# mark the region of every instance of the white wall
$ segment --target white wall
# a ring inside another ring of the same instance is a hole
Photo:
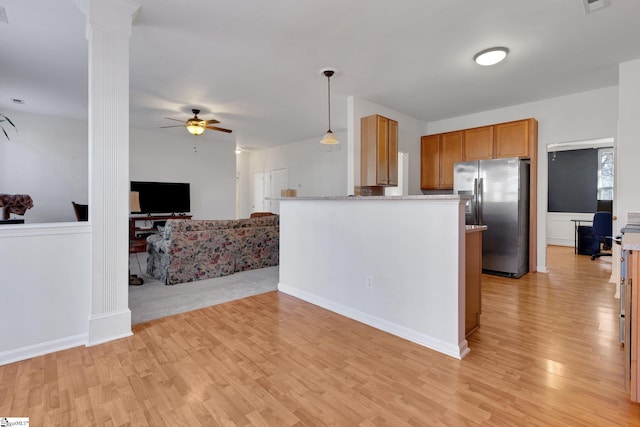
[[[130,136],[130,181],[190,182],[191,200],[191,212],[195,219],[235,219],[236,169],[235,138],[230,135],[209,131],[200,136],[189,135],[184,129],[177,128],[165,132],[131,129]]]
[[[69,223],[21,225],[3,225],[0,231],[0,270],[2,274],[0,281],[0,365],[46,353],[85,344],[87,340],[88,329],[90,280],[90,224],[73,222]]]
[[[539,127],[538,140],[538,259],[537,271],[546,271],[546,226],[548,178],[547,161],[547,145],[552,143],[615,137],[617,133],[618,107],[618,87],[610,87],[601,89],[494,110],[428,123],[428,134],[438,133],[493,124],[532,117],[538,120]]]
[[[364,99],[351,96],[348,99],[348,147],[348,180],[347,184],[348,194],[353,194],[354,187],[360,185],[360,176],[361,172],[360,163],[361,137],[360,118],[376,114],[398,121],[398,151],[408,153],[409,159],[408,169],[409,173],[408,194],[413,195],[422,194],[420,188],[420,137],[426,134],[427,123],[402,113]]]
[[[2,112],[13,121],[17,128],[17,132],[7,128],[11,140],[5,140],[4,135],[0,135],[0,193],[17,194],[29,194],[34,202],[34,207],[28,210],[24,216],[11,216],[17,218],[23,218],[26,223],[42,223],[76,221],[71,202],[88,203],[88,138],[87,122],[78,120],[6,110]]]
[[[87,123],[83,121],[43,115],[27,114],[15,111],[5,111],[18,128],[18,132],[8,130],[11,140],[0,138],[0,193],[19,194],[30,194],[35,204],[23,217],[12,215],[17,218],[24,218],[26,223],[42,223],[76,221],[70,201],[88,203],[88,162]],[[163,132],[131,129],[130,134],[130,180],[181,182],[191,182],[191,205],[194,218],[213,219],[235,218],[235,138],[230,135],[207,132],[201,136],[195,137],[180,129]]]
[[[640,59],[620,64],[619,70],[619,109],[618,136],[615,155],[616,161],[616,201],[614,214],[620,218],[614,224],[614,234],[618,232],[627,222],[627,212],[640,212],[640,173],[638,173],[640,164]]]
[[[252,174],[256,172],[264,172],[267,177],[272,170],[287,168],[288,172],[289,188],[296,189],[298,196],[335,196],[346,195],[347,167],[347,150],[346,145],[347,137],[346,132],[334,132],[340,143],[338,147],[319,144],[322,136],[276,147],[252,152],[244,152],[240,154],[244,165],[241,170],[243,178],[244,199],[242,205],[242,217],[248,217],[251,211],[251,184]],[[265,193],[266,197],[280,197],[280,194],[272,195]],[[267,182],[265,187],[268,192],[269,186]]]

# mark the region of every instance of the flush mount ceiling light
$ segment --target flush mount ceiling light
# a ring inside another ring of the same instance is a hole
[[[509,52],[509,49],[505,47],[493,47],[479,52],[474,56],[474,61],[478,64],[484,66],[489,66],[494,65],[504,60]]]
[[[335,70],[330,68],[326,68],[319,71],[321,74],[327,77],[328,83],[328,130],[327,132],[320,142],[326,145],[333,145],[340,144],[331,130],[330,122],[331,110],[330,103],[331,105],[330,96],[330,78],[335,74]]]

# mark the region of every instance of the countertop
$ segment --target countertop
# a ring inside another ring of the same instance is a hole
[[[314,201],[322,201],[326,200],[343,201],[350,200],[354,201],[371,200],[467,200],[472,198],[474,196],[468,195],[459,195],[447,194],[445,195],[418,195],[396,196],[307,196],[289,197],[267,198],[267,200],[287,201],[292,200],[296,201],[299,200],[303,201],[307,200]]]
[[[622,250],[627,250],[640,251],[640,233],[625,233],[622,238]]]
[[[488,227],[485,225],[466,225],[466,233],[470,233],[483,231],[487,230]]]

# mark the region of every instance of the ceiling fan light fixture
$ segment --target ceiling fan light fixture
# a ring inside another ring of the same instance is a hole
[[[204,133],[206,124],[205,122],[198,119],[192,118],[194,119],[189,119],[187,122],[186,129],[187,127],[188,132],[194,135],[200,135]]]
[[[505,47],[493,47],[481,51],[476,54],[473,58],[476,63],[483,66],[489,66],[494,65],[504,60],[509,52],[509,49]]]
[[[325,68],[319,71],[321,74],[327,77],[328,85],[328,123],[329,125],[328,130],[324,137],[321,139],[320,143],[326,145],[335,145],[339,144],[339,142],[331,130],[331,103],[330,78],[335,74],[335,70],[330,68]]]

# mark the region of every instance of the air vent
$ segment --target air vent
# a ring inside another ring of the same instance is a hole
[[[603,9],[611,5],[610,0],[582,0],[585,12],[587,14]]]

